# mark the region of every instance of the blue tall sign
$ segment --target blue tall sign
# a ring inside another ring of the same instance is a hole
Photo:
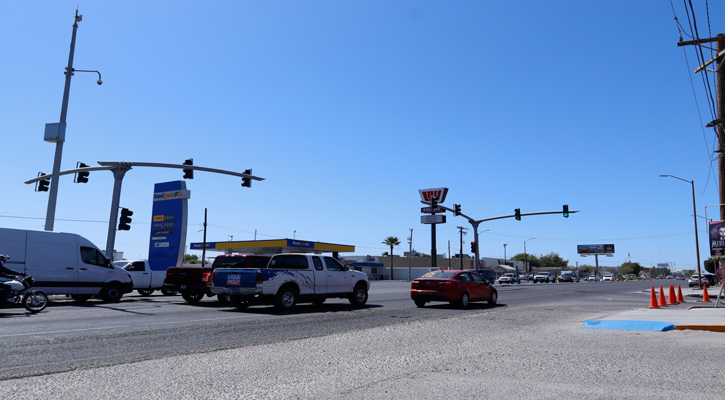
[[[183,261],[187,230],[188,206],[187,202],[190,197],[190,191],[186,190],[186,185],[184,181],[172,181],[174,182],[157,183],[154,188],[152,217],[150,235],[150,242],[148,262],[152,270],[165,270],[170,267],[182,266]]]

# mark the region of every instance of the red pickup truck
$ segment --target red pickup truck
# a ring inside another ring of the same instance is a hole
[[[167,270],[163,286],[163,289],[170,290],[174,290],[180,292],[185,301],[192,304],[196,304],[206,296],[212,297],[215,296],[210,290],[212,283],[212,273],[215,268],[247,268],[256,269],[265,268],[268,262],[271,257],[262,255],[226,254],[216,257],[211,267],[172,267]],[[218,300],[225,305],[229,302],[227,296],[218,296]]]

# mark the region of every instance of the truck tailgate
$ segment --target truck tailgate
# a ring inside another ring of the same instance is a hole
[[[218,268],[214,271],[212,292],[222,292],[228,294],[254,294],[258,292],[257,285],[258,275],[261,280],[261,274],[259,270],[251,269],[234,269]]]

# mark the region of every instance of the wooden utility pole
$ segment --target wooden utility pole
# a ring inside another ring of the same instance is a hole
[[[725,150],[725,69],[723,66],[725,59],[725,34],[720,34],[713,38],[701,39],[690,41],[680,41],[677,46],[698,45],[705,43],[717,42],[717,46],[716,55],[699,66],[693,71],[696,73],[701,71],[710,72],[714,72],[716,77],[716,119],[706,125],[709,127],[714,127],[718,138],[718,148],[716,151],[718,155],[719,187],[719,199],[720,204],[725,204],[725,160],[722,155]],[[725,206],[720,206],[720,219],[725,221]],[[711,63],[715,63],[715,69],[706,69]]]

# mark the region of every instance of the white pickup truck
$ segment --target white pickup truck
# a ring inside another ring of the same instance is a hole
[[[332,257],[315,254],[277,254],[272,257],[265,268],[218,268],[214,270],[211,291],[218,295],[227,295],[231,303],[239,309],[243,309],[255,304],[272,304],[280,310],[291,310],[297,303],[306,302],[321,304],[328,298],[347,298],[353,306],[362,306],[367,302],[369,286],[367,274],[357,271],[351,270]]]
[[[144,260],[122,260],[113,262],[114,265],[127,271],[131,276],[133,280],[133,289],[143,296],[150,296],[156,290],[160,290],[165,295],[175,295],[177,292],[165,289],[162,289],[166,272],[162,270],[157,271],[151,270],[148,262]]]

